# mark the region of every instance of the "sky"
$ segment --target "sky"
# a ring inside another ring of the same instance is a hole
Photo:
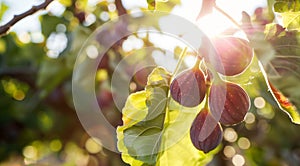
[[[173,14],[179,15],[193,22],[199,26],[206,34],[211,35],[216,34],[229,27],[233,24],[221,14],[216,12],[212,15],[197,21],[196,22],[196,18],[201,8],[202,0],[181,0],[181,5],[175,6],[172,11]],[[262,7],[267,5],[266,0],[217,0],[217,5],[221,8],[237,21],[241,21],[241,12],[244,11],[251,15],[257,7]],[[43,0],[0,0],[0,2],[3,2],[9,6],[9,10],[5,14],[2,20],[0,20],[0,26],[12,19],[14,14],[19,14],[29,9],[34,5],[42,4]],[[41,37],[41,29],[38,17],[40,14],[44,14],[46,11],[40,11],[31,16],[29,16],[24,19],[20,21],[12,27],[12,31],[15,31],[19,35],[30,32],[37,35],[37,41],[39,41]],[[147,8],[146,0],[123,0],[124,8],[131,9],[136,9],[140,7]],[[64,7],[55,1],[48,6],[47,10],[53,13],[60,13],[64,11]],[[89,4],[94,4],[103,0],[89,0]]]

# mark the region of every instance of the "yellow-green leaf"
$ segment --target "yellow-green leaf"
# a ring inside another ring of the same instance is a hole
[[[180,4],[180,0],[147,0],[148,5],[148,9],[154,11],[154,10],[159,11],[170,12],[173,8],[175,6]]]
[[[162,131],[164,122],[165,114],[167,103],[167,98],[169,87],[170,74],[164,69],[159,67],[154,69],[152,73],[149,76],[147,85],[145,90],[140,92],[135,93],[130,95],[127,100],[125,106],[122,111],[123,115],[123,126],[118,127],[117,131],[118,135],[118,148],[122,153],[122,157],[124,161],[130,163],[134,162],[141,163],[135,160],[143,161],[142,162],[147,164],[152,165],[156,162],[157,155],[160,148]]]
[[[198,107],[190,108],[184,107],[168,97],[169,88],[170,74],[164,69],[159,67],[154,69],[148,77],[148,81],[145,90],[131,94],[128,98],[122,111],[123,115],[123,125],[117,128],[118,148],[122,155],[123,161],[131,165],[138,166],[155,165],[159,166],[166,165],[182,165],[188,163],[191,165],[206,165],[212,158],[212,154],[215,154],[219,149],[214,150],[210,153],[206,154],[196,149],[192,144],[189,134],[190,127],[194,119],[205,103],[200,104]]]
[[[283,26],[289,30],[300,30],[300,12],[284,12],[286,13],[281,13],[281,14],[283,18]]]

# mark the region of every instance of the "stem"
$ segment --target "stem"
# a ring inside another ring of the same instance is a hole
[[[173,75],[176,75],[177,71],[178,73],[179,68],[181,65],[183,61],[184,57],[185,56],[187,51],[187,47],[185,47],[181,53],[179,59],[179,60],[173,73]]]
[[[223,81],[220,77],[218,73],[215,69],[210,63],[206,63],[206,65],[207,69],[211,72],[212,76],[214,77],[210,79],[212,79],[211,82],[218,83],[223,82]]]
[[[181,53],[179,57],[179,60],[174,71],[172,75],[175,76],[179,69],[179,68],[181,65],[183,61],[184,57],[185,56],[187,51],[187,47],[185,47]],[[167,106],[165,118],[165,122],[168,121],[168,123],[170,119],[169,116],[169,106],[168,108],[171,99],[170,95],[170,91],[169,89],[167,96],[168,99],[166,104]],[[171,80],[171,78],[169,81],[169,86],[171,83],[170,84]]]
[[[199,69],[200,64],[201,60],[197,55],[196,59],[197,58],[196,62],[193,68],[195,69]]]
[[[210,85],[207,85],[207,90],[205,99],[205,103],[204,108],[209,110],[209,101],[208,103],[209,99],[210,87]]]
[[[214,7],[215,9],[219,11],[219,12],[225,16],[236,26],[241,29],[241,27],[238,22],[237,22],[229,15],[215,4]]]

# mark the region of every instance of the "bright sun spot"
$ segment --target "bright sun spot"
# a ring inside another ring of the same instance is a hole
[[[202,31],[207,35],[210,37],[216,36],[217,35],[221,33],[227,29],[235,26],[230,20],[214,9],[212,13],[201,18],[197,21],[197,24]]]

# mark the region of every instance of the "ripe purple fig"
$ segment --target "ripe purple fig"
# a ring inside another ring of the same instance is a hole
[[[190,130],[190,134],[191,140],[193,144],[197,149],[202,151],[205,153],[207,153],[212,150],[216,148],[220,143],[222,139],[223,134],[221,126],[212,116],[208,110],[209,109],[202,109],[193,122]]]
[[[179,103],[184,106],[189,107],[194,107],[200,104],[203,100],[205,96],[206,91],[205,78],[203,73],[198,67],[194,67],[194,68],[186,70],[179,74],[172,82],[170,86],[170,90],[172,98]]]
[[[213,66],[216,70],[218,72],[222,74],[227,76],[231,76],[239,74],[243,72],[251,62],[253,56],[253,52],[251,47],[250,46],[249,42],[243,39],[232,37],[220,37],[212,40],[212,44],[213,44],[217,54],[217,56],[212,58],[213,59],[209,59],[209,61]]]
[[[239,123],[243,121],[246,114],[250,108],[250,99],[248,95],[243,88],[236,84],[228,82],[220,82],[218,83],[213,83],[210,90],[209,99],[209,103],[210,109],[212,114],[215,119],[220,121],[221,124],[226,125],[233,125]]]

